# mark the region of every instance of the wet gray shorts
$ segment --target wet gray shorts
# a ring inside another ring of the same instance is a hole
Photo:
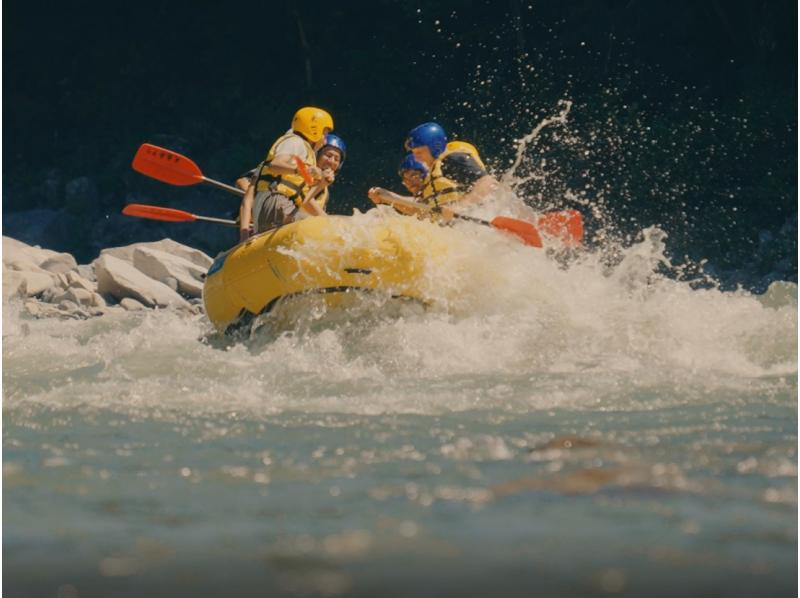
[[[254,199],[253,210],[253,218],[255,233],[259,233],[283,225],[285,221],[290,221],[297,210],[295,203],[284,195],[270,190],[257,193]]]

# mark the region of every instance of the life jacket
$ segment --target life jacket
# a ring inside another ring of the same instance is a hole
[[[274,142],[259,169],[256,184],[256,192],[272,190],[284,195],[293,201],[297,206],[301,205],[309,189],[302,176],[298,174],[275,174],[270,172],[270,164],[275,155],[275,151],[279,144],[285,140],[296,136],[304,141],[306,155],[301,157],[308,166],[316,166],[316,154],[310,144],[304,139],[290,130]],[[327,192],[324,199],[327,200]]]
[[[421,193],[421,201],[427,205],[437,207],[443,204],[459,200],[467,190],[463,186],[444,176],[442,172],[442,164],[444,159],[452,154],[464,153],[472,157],[485,170],[484,166],[473,145],[474,153],[465,148],[458,147],[455,151],[449,148],[451,144],[448,144],[448,148],[436,158],[423,182],[423,187]]]

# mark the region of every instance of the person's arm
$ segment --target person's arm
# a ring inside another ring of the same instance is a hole
[[[417,203],[415,198],[411,196],[402,196],[380,187],[371,187],[368,192],[368,196],[371,201],[377,205],[384,203],[391,206],[399,212],[406,215],[417,215],[426,213],[430,211],[427,207],[420,204],[419,208],[407,205],[394,204],[389,200],[393,199],[398,200]]]
[[[322,171],[322,179],[310,189],[300,207],[300,209],[305,211],[313,216],[318,216],[325,215],[325,209],[318,204],[314,199],[335,181],[335,174],[331,169],[327,168]]]
[[[488,195],[496,191],[499,187],[498,181],[488,174],[483,176],[475,182],[470,191],[462,195],[458,203],[463,204],[476,204],[481,202]]]
[[[241,175],[236,179],[235,184],[236,187],[246,192],[248,188],[253,182],[254,178],[255,178],[260,167],[251,170]]]
[[[241,177],[235,180],[235,186],[243,191],[247,191],[251,184],[251,180],[250,177]]]
[[[242,200],[240,207],[239,226],[240,238],[240,242],[244,242],[249,238],[253,204],[255,192],[255,185],[249,185]]]
[[[294,154],[276,154],[268,165],[268,169],[271,174],[282,175],[289,174],[294,175],[299,174]],[[312,166],[307,166],[308,170],[315,182],[321,181],[323,177],[323,173],[318,167]]]
[[[325,188],[321,185],[316,185],[310,189],[305,199],[298,208],[313,216],[321,216],[326,214],[325,210],[313,199]]]

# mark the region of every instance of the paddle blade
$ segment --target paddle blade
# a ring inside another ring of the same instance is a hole
[[[294,156],[294,159],[297,166],[298,170],[305,182],[309,186],[313,184],[313,179],[306,165],[303,161],[299,156]]]
[[[542,247],[542,242],[539,233],[534,225],[524,221],[506,217],[499,216],[491,220],[490,224],[497,229],[505,231],[515,235],[527,245],[540,248]]]
[[[154,179],[171,184],[181,186],[191,185],[203,182],[203,175],[199,167],[190,159],[180,154],[148,143],[143,143],[135,155],[132,165],[133,169]]]
[[[172,222],[179,222],[196,221],[195,215],[181,210],[140,204],[129,204],[121,211],[125,215],[149,219]]]
[[[563,244],[570,247],[580,246],[582,242],[584,234],[582,215],[576,210],[571,209],[557,212],[549,212],[539,217],[537,224],[539,229],[545,236],[554,238],[558,240]]]

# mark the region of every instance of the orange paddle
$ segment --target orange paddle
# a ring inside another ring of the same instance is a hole
[[[134,158],[132,165],[133,169],[145,175],[160,181],[179,186],[186,186],[201,183],[206,183],[232,193],[242,196],[245,192],[240,189],[212,179],[205,177],[199,167],[190,159],[176,152],[147,143],[143,143],[139,148]]]
[[[231,220],[200,216],[182,210],[141,204],[129,204],[123,208],[122,212],[124,215],[149,219],[172,222],[187,222],[202,221],[238,227],[238,222]]]

